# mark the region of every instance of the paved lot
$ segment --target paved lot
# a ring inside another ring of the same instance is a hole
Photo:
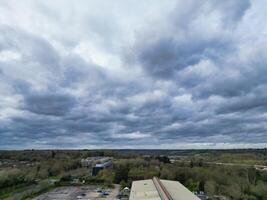
[[[114,189],[108,189],[104,190],[106,191],[110,194],[106,196],[99,192],[97,192],[97,187],[91,186],[71,187],[63,187],[57,188],[49,192],[43,194],[33,199],[34,200],[99,200],[103,199],[108,200],[115,200],[119,190],[119,186],[117,184]]]

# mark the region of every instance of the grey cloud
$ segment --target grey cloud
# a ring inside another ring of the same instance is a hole
[[[238,21],[244,16],[246,11],[250,8],[251,4],[250,0],[238,1],[234,1],[228,0],[223,2],[214,0],[210,2],[215,5],[213,6],[219,9],[222,13],[224,17],[223,16],[223,21],[226,25],[230,26],[234,23]]]
[[[219,17],[215,23],[222,24],[229,19],[231,24],[239,22],[246,11],[250,6],[249,1],[238,1],[234,3],[230,1],[224,2],[223,4],[216,1],[207,1],[203,3],[195,3],[191,1],[187,7],[179,13],[180,8],[174,9],[172,14],[163,17],[163,22],[158,22],[158,29],[152,29],[153,32],[147,31],[141,32],[137,35],[138,39],[130,54],[136,62],[141,64],[147,73],[158,78],[173,78],[180,70],[192,65],[196,64],[202,60],[207,59],[217,60],[224,56],[234,52],[235,48],[235,41],[229,36],[228,32],[236,28],[234,27],[230,26],[219,25],[215,33],[209,33],[202,25],[202,20],[206,18],[207,26],[211,25],[208,17]]]
[[[68,95],[47,94],[43,94],[39,95],[37,94],[35,95],[27,96],[25,100],[25,104],[24,109],[26,109],[30,111],[38,114],[51,115],[60,116],[65,115],[71,110],[75,103],[75,99],[72,97]]]
[[[245,95],[252,93],[256,90],[266,87],[267,79],[265,75],[267,71],[266,67],[267,61],[266,63],[266,58],[262,58],[258,59],[258,55],[257,57],[251,56],[251,61],[246,62],[234,63],[221,62],[217,64],[218,71],[214,74],[205,78],[206,79],[198,82],[202,84],[194,85],[192,88],[192,92],[196,97],[201,98],[205,98],[212,95],[220,95],[226,97],[238,97],[238,96],[246,98]],[[188,85],[184,85],[184,87],[188,87]]]
[[[262,19],[258,17],[257,2],[241,1],[226,1],[222,2],[211,0],[201,2],[192,0],[185,3],[181,1],[165,2],[152,0],[148,8],[144,2],[135,6],[135,1],[121,1],[111,6],[108,2],[102,10],[97,2],[89,6],[86,1],[71,8],[69,3],[48,1],[43,4],[30,2],[22,7],[23,13],[32,8],[32,14],[38,25],[29,23],[33,21],[24,13],[22,22],[14,15],[16,23],[5,15],[16,11],[12,5],[4,7],[2,16],[6,19],[7,25],[0,27],[0,148],[136,148],[141,147],[146,148],[178,148],[183,144],[196,148],[211,144],[217,148],[216,144],[257,146],[267,144],[266,135],[266,91],[267,85],[266,72],[266,38],[257,32],[257,27],[250,31],[251,17],[259,24],[263,24]],[[130,8],[126,13],[123,8]]]
[[[174,78],[176,73],[180,70],[187,67],[191,65],[197,64],[200,60],[209,58],[216,59],[220,56],[225,52],[231,50],[230,46],[230,41],[219,41],[219,39],[212,39],[208,41],[199,41],[189,38],[188,39],[189,42],[181,41],[183,42],[176,41],[173,39],[167,39],[163,38],[163,39],[156,40],[153,44],[145,48],[141,47],[137,50],[138,54],[138,60],[143,66],[145,70],[148,73],[159,78]]]
[[[246,95],[242,95],[228,99],[228,102],[218,107],[217,111],[219,114],[224,113],[239,112],[241,113],[254,111],[258,112],[262,113],[261,112],[265,113],[267,110],[267,98],[266,94],[261,91],[252,91],[252,92]],[[262,88],[265,89],[267,88]]]
[[[32,62],[40,62],[41,64],[50,65],[56,65],[58,61],[58,56],[51,44],[41,37],[37,37],[34,35],[26,32],[26,31],[11,27],[7,25],[1,25],[0,28],[1,35],[0,36],[0,48],[2,51],[5,50],[11,50],[18,51],[22,54],[23,58],[24,59],[29,60]]]

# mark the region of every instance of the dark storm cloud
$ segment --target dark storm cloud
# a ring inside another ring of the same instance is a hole
[[[197,3],[188,8],[183,9],[181,15],[179,11],[179,7],[172,12],[165,20],[157,25],[160,29],[152,30],[157,32],[151,32],[139,33],[138,37],[142,39],[138,39],[131,53],[135,58],[137,63],[141,64],[147,73],[158,78],[173,78],[177,72],[191,65],[197,64],[204,59],[211,59],[215,61],[224,56],[233,52],[235,48],[233,39],[228,36],[225,30],[235,29],[234,25],[240,21],[250,5],[249,1],[238,1],[235,3],[228,1],[221,3],[217,1],[206,1],[201,3]],[[207,26],[207,33],[203,30],[195,29],[195,26],[201,26],[198,28],[205,28],[198,24],[198,19],[204,16],[201,15],[214,15],[210,13],[213,12],[220,18],[219,23],[221,23],[221,33],[210,34]],[[168,24],[167,29],[165,23]]]
[[[74,105],[74,100],[71,96],[67,95],[45,94],[47,95],[40,94],[42,95],[35,95],[27,96],[25,100],[25,106],[24,108],[28,110],[37,114],[51,115],[60,116],[67,114],[71,109]]]
[[[241,95],[237,97],[231,98],[229,99],[227,103],[224,104],[220,107],[218,107],[218,113],[225,113],[238,112],[242,113],[250,111],[258,112],[262,113],[261,112],[265,113],[267,110],[267,97],[265,93],[267,87],[263,88],[265,91],[253,91],[250,93],[246,95]]]
[[[96,2],[88,6],[86,1],[80,4],[74,4],[64,1],[39,3],[34,1],[25,4],[4,6],[0,3],[0,20],[5,20],[7,24],[0,27],[0,148],[158,148],[206,148],[263,147],[267,145],[266,134],[267,106],[266,101],[267,81],[266,32],[264,24],[266,20],[265,13],[260,10],[267,6],[264,1],[217,1],[213,0],[201,1],[145,1],[137,5],[135,1],[121,1],[103,6]],[[22,12],[16,11],[19,6]],[[31,9],[31,15],[26,14]]]
[[[144,68],[147,73],[157,77],[158,78],[173,78],[178,71],[191,65],[197,64],[200,60],[205,59],[216,59],[221,56],[225,52],[231,50],[231,41],[222,41],[218,38],[214,39],[208,39],[208,41],[195,41],[190,38],[186,39],[188,41],[175,41],[175,39],[165,38],[160,38],[153,42],[147,46],[142,43],[141,47],[136,50],[137,54],[138,60]]]

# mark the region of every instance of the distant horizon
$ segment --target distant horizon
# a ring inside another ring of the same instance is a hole
[[[235,0],[220,1],[212,0],[199,1],[195,0],[184,1],[180,0],[163,1],[159,0],[147,0],[143,1],[129,0],[108,1],[102,0],[88,0],[75,1],[69,0],[47,1],[33,0],[26,1],[1,0],[0,8],[0,149],[112,149],[117,148],[144,149],[200,149],[267,148],[267,33],[266,18],[267,1]]]
[[[119,150],[117,151],[126,150],[126,151],[129,150],[142,151],[151,150],[151,151],[155,150],[169,151],[173,151],[196,150],[231,150],[267,150],[267,147],[260,148],[256,148],[257,147],[253,148],[235,148],[223,149],[217,148],[211,149],[213,148],[206,149],[202,148],[204,149],[136,149],[132,148],[124,149],[89,149],[55,149],[57,148],[53,149],[54,148],[50,149],[0,149],[0,151],[36,151],[49,151],[53,150],[66,151],[98,151],[115,150],[113,151]]]

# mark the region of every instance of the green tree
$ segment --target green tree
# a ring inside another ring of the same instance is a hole
[[[123,181],[127,182],[128,178],[129,168],[125,165],[121,165],[115,168],[114,182],[116,183],[120,183],[123,179]]]
[[[216,193],[216,183],[213,181],[207,181],[204,186],[204,190],[207,195],[212,196]]]

